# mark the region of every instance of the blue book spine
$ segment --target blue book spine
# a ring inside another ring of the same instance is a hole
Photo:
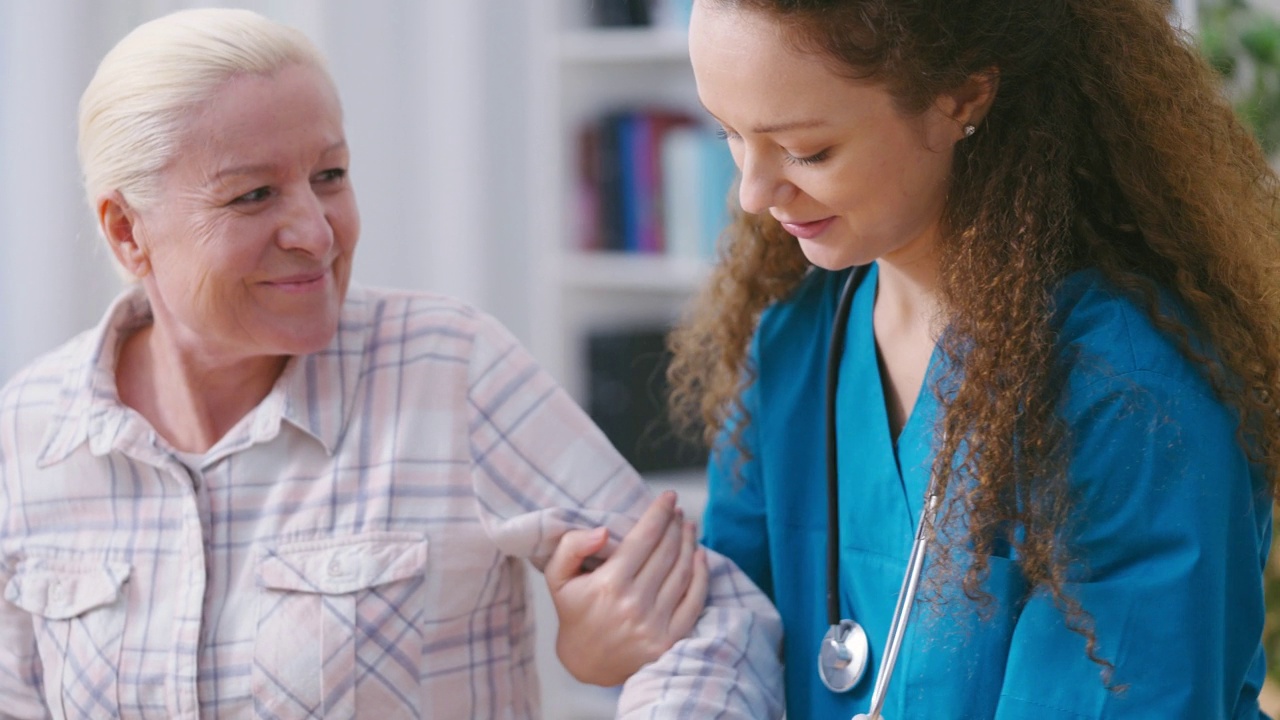
[[[702,223],[699,214],[701,176],[702,132],[695,126],[675,127],[665,134],[661,142],[663,217],[666,252],[675,257],[694,259],[700,257]]]
[[[597,247],[602,250],[622,250],[624,245],[623,192],[621,149],[621,129],[625,115],[612,113],[601,118],[599,122],[598,153],[598,205],[599,239]]]
[[[737,196],[732,194],[737,176],[737,169],[726,143],[709,129],[702,132],[701,150],[700,207],[699,215],[703,223],[699,233],[700,244],[699,255],[708,260],[715,259],[718,240],[731,220],[730,206],[737,206]]]
[[[657,197],[657,177],[655,136],[658,130],[658,121],[653,114],[645,113],[636,116],[635,141],[633,147],[633,165],[636,181],[637,234],[636,251],[647,253],[655,253],[661,251],[660,230],[657,226],[657,213],[660,207],[660,203]]]
[[[641,220],[643,216],[639,155],[642,151],[643,118],[635,114],[627,114],[619,124],[618,147],[621,210],[622,250],[633,253],[641,251]]]

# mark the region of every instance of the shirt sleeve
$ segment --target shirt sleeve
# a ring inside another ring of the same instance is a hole
[[[1143,717],[1224,718],[1258,717],[1254,699],[1265,673],[1259,641],[1263,619],[1262,571],[1270,534],[1270,501],[1237,443],[1235,414],[1201,390],[1148,371],[1138,371],[1097,382],[1066,401],[1066,418],[1074,434],[1070,466],[1074,523],[1068,532],[1072,560],[1067,590],[1091,616],[1100,656],[1114,664],[1113,689],[1104,686],[1101,667],[1086,656],[1084,638],[1066,627],[1062,611],[1043,593],[1028,599],[1015,626],[997,714],[998,720]]]
[[[477,326],[467,394],[474,485],[483,523],[502,553],[530,559],[536,567],[543,568],[560,537],[569,529],[608,526],[611,550],[634,524],[651,500],[651,494],[642,480],[575,403],[499,324],[482,315]],[[711,551],[708,604],[690,635],[626,682],[618,705],[619,718],[699,717],[740,718],[781,717],[783,705],[780,662],[781,620],[768,600],[733,563]]]

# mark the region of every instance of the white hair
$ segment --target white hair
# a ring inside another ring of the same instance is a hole
[[[158,175],[177,151],[186,117],[230,79],[239,74],[268,75],[296,63],[318,68],[328,77],[323,57],[302,32],[243,9],[196,9],[176,12],[140,25],[116,44],[102,60],[79,102],[79,158],[87,198],[92,209],[103,195],[116,190],[130,203],[143,207],[155,198]]]

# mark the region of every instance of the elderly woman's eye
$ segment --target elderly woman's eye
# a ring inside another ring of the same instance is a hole
[[[269,188],[264,186],[255,189],[249,192],[235,198],[231,204],[244,204],[260,202],[268,198],[271,192]]]
[[[317,182],[339,182],[345,178],[347,172],[345,168],[333,168],[321,172],[317,177]]]

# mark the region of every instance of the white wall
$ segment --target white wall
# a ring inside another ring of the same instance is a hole
[[[21,0],[0,5],[0,376],[7,376],[21,362],[64,339],[74,330],[92,321],[114,286],[93,239],[85,203],[80,199],[74,145],[75,109],[80,88],[88,79],[92,70],[86,56],[92,44],[87,24],[74,17],[78,9],[73,3],[54,1],[43,3]]]
[[[525,102],[523,72],[527,65],[526,3],[503,0],[242,0],[238,2],[198,2],[179,0],[6,0],[0,3],[0,383],[24,363],[94,323],[119,286],[82,196],[75,158],[75,108],[99,57],[137,23],[182,7],[217,5],[248,7],[305,30],[328,56],[344,103],[353,161],[352,173],[364,223],[354,276],[363,283],[437,290],[463,297],[494,313],[527,342],[528,249],[520,232],[526,214],[524,157],[519,124]]]
[[[1197,4],[1197,0],[1173,0],[1173,6],[1181,26],[1186,29],[1194,32],[1196,28],[1198,20],[1196,10]]]

